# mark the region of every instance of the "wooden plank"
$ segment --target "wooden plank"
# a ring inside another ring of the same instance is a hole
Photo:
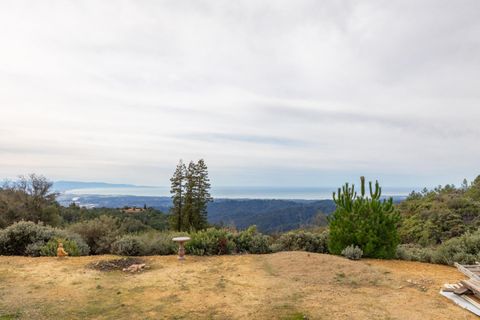
[[[449,285],[444,285],[442,289],[443,292],[452,292],[457,289],[459,288],[455,288]]]
[[[459,288],[453,290],[454,293],[458,295],[462,295],[470,291],[470,289],[466,287],[463,287],[463,286]]]
[[[471,270],[480,270],[480,265],[462,265],[463,267],[468,269]]]
[[[465,295],[460,296],[465,300],[467,301],[477,308],[480,309],[480,303],[478,299],[477,297],[477,299],[473,296]]]
[[[457,263],[454,263],[455,267],[457,267],[457,269],[465,275],[469,277],[478,281],[480,281],[480,276],[471,271],[467,268],[464,266]]]
[[[442,289],[442,291],[447,292],[453,292],[457,289],[459,289],[463,287],[464,286],[460,283],[452,284],[445,283]]]
[[[472,304],[463,298],[464,296],[455,295],[454,293],[444,292],[440,292],[441,295],[446,297],[461,307],[466,309],[475,314],[480,317],[480,309],[476,307]]]
[[[464,265],[463,266],[463,267],[473,272],[480,272],[480,266],[476,265],[475,266],[467,265],[468,266]]]
[[[465,283],[469,283],[472,286],[476,287],[478,286],[480,291],[480,281],[472,278],[471,279],[465,280],[460,281],[461,283],[465,285]]]
[[[463,286],[471,290],[475,295],[480,296],[480,282],[477,283],[477,282],[472,279],[468,280],[463,280],[460,282],[464,285]]]

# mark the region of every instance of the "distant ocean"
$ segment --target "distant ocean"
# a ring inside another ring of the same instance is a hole
[[[216,187],[211,190],[212,197],[217,198],[246,199],[291,199],[316,200],[331,199],[333,191],[337,189],[325,187],[320,188],[310,187],[220,187]],[[118,187],[114,188],[90,188],[67,190],[65,194],[77,194],[106,195],[141,196],[150,196],[155,197],[170,196],[169,187],[130,187],[126,188]],[[405,197],[413,190],[418,191],[418,188],[392,188],[384,187],[382,195],[401,198]]]

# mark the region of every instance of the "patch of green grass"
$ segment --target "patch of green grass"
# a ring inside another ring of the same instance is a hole
[[[162,302],[169,303],[176,303],[181,301],[181,299],[175,294],[171,294],[161,299]]]
[[[305,294],[300,292],[297,292],[293,293],[288,297],[289,301],[294,302],[295,302],[295,303],[304,298]]]
[[[186,280],[182,278],[175,282],[178,282],[179,288],[180,290],[185,291],[189,291],[190,289],[188,285]]]
[[[358,280],[352,277],[347,277],[345,273],[341,272],[336,274],[334,279],[337,283],[354,287],[358,287],[359,285]]]
[[[19,319],[21,317],[21,313],[19,312],[15,312],[17,313],[0,314],[0,320],[10,320]]]
[[[276,305],[273,309],[276,315],[275,319],[276,318],[284,320],[305,320],[309,319],[307,315],[301,312],[299,312],[297,308],[292,304],[288,303],[283,303],[285,304]]]
[[[83,305],[81,309],[70,310],[72,311],[68,312],[77,316],[83,319],[95,318],[100,316],[103,319],[118,319],[123,317],[127,314],[131,314],[136,313],[141,311],[135,309],[135,306],[127,305],[123,303],[118,299],[116,299],[117,295],[115,295],[103,300],[93,299],[89,301],[86,305]],[[62,318],[59,313],[57,318]]]
[[[217,283],[216,286],[216,287],[220,289],[225,289],[226,287],[226,281],[224,277],[223,278],[223,274]]]
[[[381,281],[377,278],[375,278],[369,281],[369,283],[373,286],[379,286],[380,282]]]
[[[206,313],[207,319],[218,319],[218,318],[221,314],[222,313],[213,307],[209,307]]]
[[[335,280],[339,281],[341,279],[345,279],[346,277],[345,273],[341,272],[337,273],[335,276]]]
[[[143,293],[147,287],[145,286],[135,286],[135,287],[128,289],[128,293]]]
[[[6,270],[0,270],[0,280],[3,280],[1,281],[8,279],[10,274],[11,277],[11,274]]]
[[[274,269],[272,265],[266,261],[264,261],[263,265],[263,269],[271,276],[278,276],[278,274]]]
[[[304,314],[299,312],[295,312],[295,313],[288,315],[287,316],[282,318],[282,320],[308,320],[309,318]]]

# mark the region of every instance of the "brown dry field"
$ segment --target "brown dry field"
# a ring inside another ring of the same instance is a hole
[[[107,256],[71,257],[64,260],[54,258],[0,257],[0,319],[276,319],[477,319],[474,315],[458,307],[438,293],[442,283],[464,279],[453,267],[412,262],[371,260],[351,261],[336,256],[299,252],[282,252],[277,254],[203,257],[188,256],[186,261],[180,262],[173,256],[157,256],[145,258],[151,269],[141,274],[126,274],[120,271],[102,272],[89,269],[84,266],[91,262],[115,257]]]

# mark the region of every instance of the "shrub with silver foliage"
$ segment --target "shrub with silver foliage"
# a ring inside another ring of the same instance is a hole
[[[358,260],[361,258],[363,254],[363,250],[357,246],[351,245],[342,250],[341,254],[345,257],[351,260]]]
[[[126,256],[135,256],[142,255],[145,250],[144,248],[144,244],[139,240],[137,236],[133,235],[124,235],[116,240],[112,245],[112,251],[114,254]]]
[[[71,243],[75,243],[76,249],[73,255],[88,255],[89,251],[89,247],[81,238],[78,234],[59,229],[28,221],[20,221],[0,230],[0,255],[23,255],[34,256],[49,255],[45,252],[50,252],[49,250],[45,251],[44,245],[55,239],[61,239],[70,241]]]

